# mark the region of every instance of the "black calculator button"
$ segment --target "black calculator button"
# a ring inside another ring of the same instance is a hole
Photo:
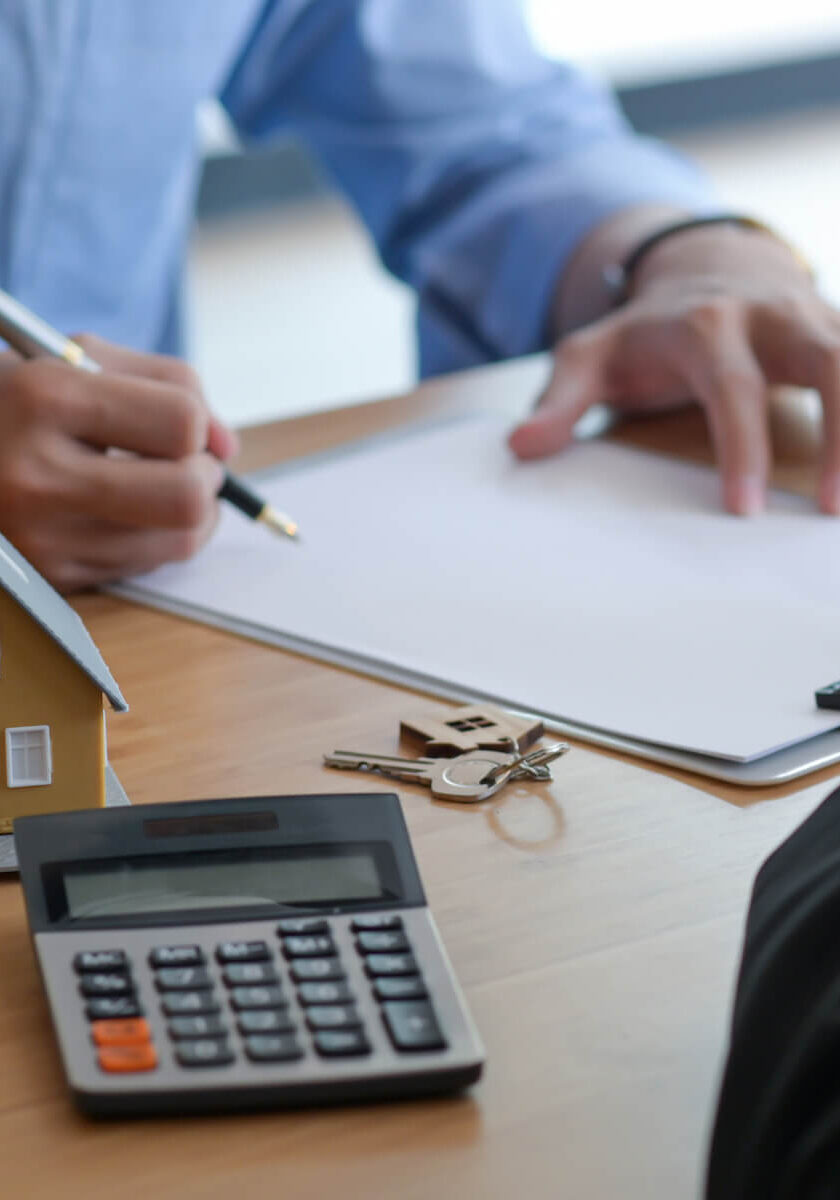
[[[346,982],[340,981],[336,982],[304,982],[299,985],[297,994],[299,1003],[303,1006],[343,1004],[353,1002],[354,996]]]
[[[93,1021],[115,1019],[137,1018],[143,1016],[143,1009],[134,997],[105,997],[91,1000],[86,1007],[86,1014],[89,1020]]]
[[[270,1033],[289,1033],[295,1029],[295,1024],[289,1015],[287,1010],[257,1010],[240,1012],[237,1021],[238,1031],[243,1035]]]
[[[410,950],[410,945],[404,934],[400,931],[370,931],[357,934],[356,945],[357,949],[361,954],[380,953],[400,953]]]
[[[269,1009],[286,1007],[287,1003],[279,987],[271,986],[255,986],[251,987],[234,987],[230,994],[231,1003],[234,1009],[238,1011],[250,1009]]]
[[[201,949],[198,945],[172,945],[155,947],[149,953],[149,961],[152,967],[184,967],[201,965],[204,961],[204,956]]]
[[[270,952],[266,941],[229,941],[220,943],[216,949],[216,958],[219,963],[239,963],[264,961],[270,958]]]
[[[205,967],[176,967],[159,969],[155,975],[155,982],[159,991],[191,991],[211,987],[213,982]]]
[[[400,916],[386,913],[358,916],[352,920],[351,928],[354,932],[388,930],[399,930],[403,928],[403,922]]]
[[[319,1031],[313,1035],[313,1042],[318,1053],[325,1057],[338,1057],[368,1055],[372,1049],[362,1029],[347,1029],[345,1030],[331,1030]]]
[[[369,977],[413,975],[419,971],[414,956],[409,953],[403,954],[370,954],[365,961],[365,970]]]
[[[290,968],[290,973],[295,982],[340,980],[345,978],[345,974],[338,957],[324,958],[301,959],[293,962]]]
[[[442,1034],[432,1007],[427,1001],[395,1001],[385,1003],[382,1010],[384,1021],[390,1037],[396,1049],[402,1051],[419,1051],[441,1049],[445,1048],[447,1044]]]
[[[120,949],[114,950],[86,951],[76,954],[73,960],[73,966],[78,973],[126,971],[129,965],[126,953]]]
[[[225,983],[229,986],[236,986],[258,984],[276,984],[278,980],[277,972],[270,963],[255,963],[238,963],[224,967],[222,972]]]
[[[308,1027],[312,1030],[350,1028],[357,1027],[362,1024],[354,1004],[346,1005],[318,1006],[308,1010],[306,1019]]]
[[[249,1036],[244,1039],[245,1052],[251,1060],[257,1062],[269,1062],[297,1060],[303,1056],[303,1052],[297,1040],[292,1033],[282,1034]]]
[[[329,924],[326,919],[313,917],[302,917],[298,918],[285,918],[279,922],[277,929],[278,935],[301,935],[329,933]]]
[[[203,1015],[218,1013],[220,1006],[211,991],[177,992],[167,993],[160,1003],[164,1014],[169,1017]]]
[[[79,984],[79,990],[85,997],[92,997],[130,995],[133,991],[133,984],[131,978],[125,974],[115,974],[97,973],[83,975]]]
[[[284,937],[282,943],[284,956],[288,959],[310,957],[322,957],[336,954],[335,946],[329,934],[323,935],[300,935]]]
[[[426,998],[428,994],[424,981],[419,975],[410,976],[385,977],[376,979],[373,985],[374,993],[378,1001],[421,999]]]
[[[226,1065],[234,1061],[234,1055],[226,1038],[206,1038],[202,1039],[189,1040],[178,1043],[175,1056],[180,1065],[188,1068],[199,1067],[212,1067]]]
[[[167,1026],[170,1037],[176,1039],[216,1038],[225,1036],[228,1030],[221,1018],[216,1015],[199,1015],[197,1016],[182,1016],[173,1018]]]

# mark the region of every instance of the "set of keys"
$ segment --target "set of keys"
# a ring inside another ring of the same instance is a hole
[[[420,757],[415,759],[338,750],[324,756],[324,765],[336,769],[367,771],[391,779],[422,784],[430,787],[432,795],[437,799],[476,802],[486,800],[511,781],[525,779],[544,781],[552,779],[548,765],[571,749],[567,743],[559,742],[524,753],[511,753],[482,749],[470,751],[451,758]]]

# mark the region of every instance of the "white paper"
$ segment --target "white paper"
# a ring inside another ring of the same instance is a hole
[[[810,501],[773,492],[766,515],[744,520],[721,513],[716,471],[601,442],[583,443],[540,463],[517,464],[505,446],[506,425],[485,417],[389,439],[288,471],[260,484],[263,494],[300,523],[302,543],[283,542],[226,507],[216,538],[192,562],[165,567],[134,582],[133,593],[265,631],[274,631],[349,655],[375,674],[377,663],[472,693],[637,739],[738,761],[753,759],[840,725],[840,714],[817,710],[813,691],[840,676],[840,523],[816,513]]]

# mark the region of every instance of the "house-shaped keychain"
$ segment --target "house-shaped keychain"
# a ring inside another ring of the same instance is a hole
[[[0,834],[10,834],[14,817],[105,805],[107,749],[103,696],[115,711],[125,711],[128,705],[79,616],[4,536],[0,535]]]
[[[400,727],[401,733],[410,737],[424,740],[423,753],[431,757],[452,756],[479,749],[508,751],[515,747],[520,753],[533,744],[546,732],[540,720],[521,717],[490,704],[464,706],[444,712],[428,712],[412,718],[402,719]]]

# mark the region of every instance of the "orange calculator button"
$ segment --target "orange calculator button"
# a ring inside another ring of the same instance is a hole
[[[151,1032],[147,1021],[142,1018],[132,1018],[130,1019],[113,1019],[94,1021],[91,1026],[91,1030],[94,1043],[99,1046],[119,1046],[140,1045],[151,1041]]]
[[[138,1045],[108,1046],[100,1048],[98,1052],[98,1059],[100,1067],[107,1072],[135,1072],[151,1070],[157,1066],[157,1056],[154,1046],[150,1043]]]

